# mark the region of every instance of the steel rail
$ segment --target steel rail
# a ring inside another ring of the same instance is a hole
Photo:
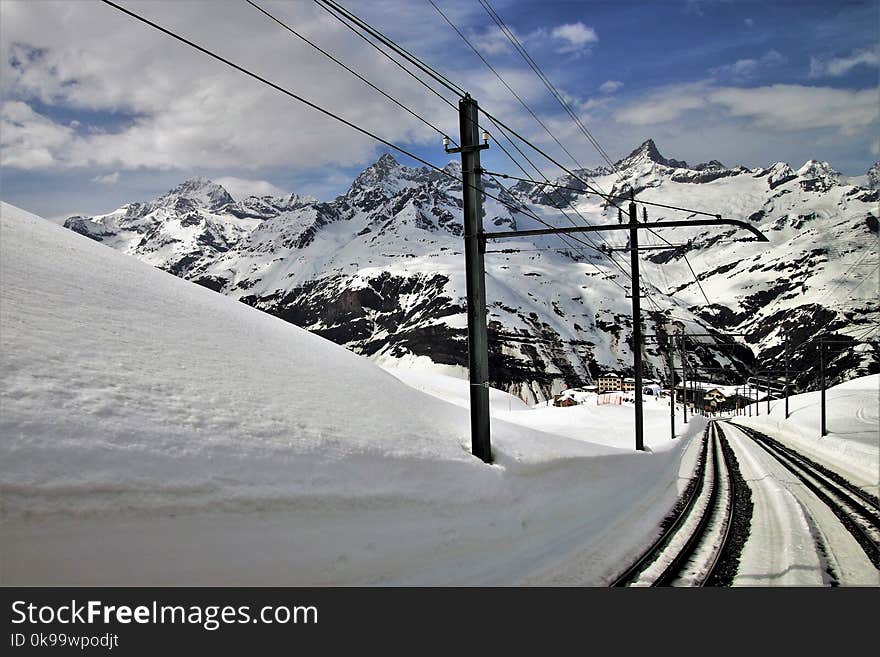
[[[725,457],[725,461],[728,472],[729,491],[728,498],[729,507],[725,520],[725,524],[720,545],[711,564],[708,572],[706,576],[700,584],[702,588],[711,578],[715,570],[718,566],[724,553],[730,537],[731,528],[733,527],[739,493],[732,474],[729,460]],[[716,430],[719,440],[719,445],[727,442],[723,431],[716,420],[712,422]],[[727,449],[732,450],[729,444]],[[724,450],[722,447],[722,455],[724,455]]]
[[[671,561],[652,582],[650,586],[668,586],[681,576],[681,572],[703,542],[710,523],[721,514],[721,540],[707,561],[708,567],[696,585],[703,586],[710,581],[720,563],[730,536],[736,505],[736,489],[728,460],[721,446],[723,435],[715,422],[711,422],[706,426],[698,469],[697,482],[674,521],[635,562],[613,581],[611,586],[617,587],[631,584],[665,552],[674,537],[680,534],[686,521],[696,512],[697,500],[705,498],[706,479],[709,472],[710,447],[711,455],[712,480],[709,486],[708,499],[696,526]],[[727,500],[721,500],[722,476],[726,477],[728,489]],[[726,506],[719,510],[721,502]]]
[[[714,475],[708,504],[695,530],[689,537],[684,546],[658,578],[653,582],[652,586],[668,586],[677,579],[688,562],[693,556],[705,537],[711,520],[717,516],[716,509],[719,503],[722,475],[720,461],[724,461],[726,476],[730,482],[730,475],[729,468],[723,454],[719,455],[721,451],[719,438],[714,422],[709,424],[710,432],[714,436],[713,445],[713,469]],[[730,520],[734,508],[732,504],[724,511],[723,520],[726,524],[724,535],[725,540],[715,549],[708,569],[698,584],[702,586],[710,579],[722,553],[728,534],[726,528],[733,524]],[[729,482],[729,489],[733,491],[733,483]]]
[[[776,441],[756,430],[733,423],[729,423],[750,438],[797,478],[819,499],[825,503],[861,547],[870,561],[880,570],[880,542],[864,524],[870,525],[876,532],[880,532],[880,521],[877,514],[855,501],[849,493],[853,492],[847,487],[836,483],[808,464],[796,460],[771,444]],[[763,438],[769,438],[769,442]]]
[[[704,473],[707,465],[709,438],[709,425],[707,425],[703,438],[703,443],[695,474],[696,482],[684,505],[678,513],[674,521],[651,545],[640,558],[615,579],[609,586],[613,587],[620,587],[628,585],[640,573],[655,560],[679,529],[692,510],[703,489],[704,481]]]

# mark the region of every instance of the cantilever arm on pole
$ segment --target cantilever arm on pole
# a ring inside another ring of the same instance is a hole
[[[612,230],[630,230],[633,226],[629,224],[608,224],[604,225],[582,226],[515,231],[507,231],[485,232],[481,234],[481,239],[487,240],[582,232],[600,232]],[[751,232],[759,242],[769,242],[768,238],[759,230],[745,221],[718,218],[712,219],[698,219],[663,221],[648,223],[638,223],[634,225],[638,229],[658,229],[691,226],[720,225],[733,225]]]

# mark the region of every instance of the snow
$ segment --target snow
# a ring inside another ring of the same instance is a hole
[[[574,439],[589,442],[599,442],[625,449],[634,447],[634,405],[630,403],[598,405],[593,393],[584,402],[576,406],[558,408],[547,406],[526,412],[517,411],[497,413],[500,418],[524,426],[548,431]],[[668,449],[670,445],[670,413],[668,401],[654,399],[645,395],[643,399],[643,415],[646,447],[655,450]],[[680,413],[676,418],[677,432],[680,431]]]
[[[749,535],[742,552],[738,572],[733,582],[733,586],[827,586],[834,580],[841,585],[877,585],[880,581],[880,574],[867,557],[864,551],[843,526],[828,506],[813,494],[777,460],[736,428],[724,426],[725,435],[736,455],[741,473],[752,493],[753,512]]]
[[[161,271],[4,203],[0,208],[0,367],[0,490],[3,500],[2,584],[306,585],[311,584],[500,584],[553,581],[596,585],[607,581],[646,544],[686,483],[680,461],[704,423],[695,417],[678,440],[669,440],[661,407],[647,419],[649,453],[634,453],[626,407],[518,410],[504,393],[493,394],[495,464],[486,465],[469,454],[469,420],[459,382],[398,372],[411,386],[362,357],[262,312]],[[584,425],[575,432],[553,418],[573,411]]]
[[[820,437],[820,392],[816,391],[790,396],[789,401],[790,417],[786,420],[784,416],[784,400],[771,401],[770,416],[765,415],[766,405],[762,401],[759,416],[733,418],[737,422],[769,434],[844,476],[877,495],[880,482],[880,420],[877,415],[880,404],[880,373],[865,377],[860,377],[830,388],[826,392],[826,423],[829,433],[825,437]]]
[[[463,379],[435,373],[434,363],[423,363],[423,370],[394,367],[385,367],[387,371],[411,387],[422,391],[428,394],[465,408],[469,408],[469,382]],[[528,406],[518,397],[494,388],[490,388],[490,412],[494,415],[501,411],[520,410],[529,410]]]
[[[568,407],[554,407],[551,400],[529,408],[519,397],[490,387],[490,414],[494,417],[510,423],[581,441],[625,449],[634,448],[634,404],[630,403],[599,405],[595,392],[567,391],[562,395],[575,398],[579,405]],[[412,387],[465,408],[469,407],[469,383],[459,378],[435,374],[426,364],[422,371],[392,367],[385,367],[389,372]],[[645,444],[650,448],[660,450],[670,448],[669,404],[667,399],[659,400],[645,395],[643,406],[646,439]]]

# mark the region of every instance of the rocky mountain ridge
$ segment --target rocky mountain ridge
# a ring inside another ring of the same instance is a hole
[[[298,324],[377,361],[438,369],[464,376],[467,357],[462,241],[460,167],[451,162],[442,173],[419,167],[405,167],[387,153],[361,173],[346,192],[328,203],[302,196],[233,198],[220,186],[204,178],[191,179],[150,203],[132,203],[104,216],[68,218],[66,227],[178,275]],[[648,332],[660,335],[660,343],[644,346],[648,373],[666,378],[662,336],[673,326],[700,333],[747,328],[759,336],[750,346],[760,358],[778,351],[768,322],[781,320],[760,303],[775,304],[798,285],[811,293],[833,278],[822,252],[820,225],[841,232],[860,219],[868,236],[876,234],[876,190],[850,185],[829,164],[811,161],[796,171],[783,162],[764,169],[728,168],[716,160],[690,168],[685,161],[666,159],[650,139],[616,164],[618,174],[602,168],[565,175],[556,183],[586,190],[585,180],[623,198],[632,188],[639,199],[685,199],[690,207],[717,208],[749,220],[772,235],[770,247],[755,248],[730,231],[680,230],[673,239],[686,245],[646,254],[643,286],[651,293],[642,318]],[[486,255],[492,383],[532,401],[544,399],[562,387],[589,383],[604,369],[627,372],[632,359],[628,259],[548,238],[493,243]],[[486,190],[506,203],[486,198],[484,224],[487,230],[540,227],[522,206],[550,222],[560,222],[556,204],[571,202],[593,223],[616,219],[616,209],[585,191],[557,190],[521,182],[507,189],[487,178]],[[756,367],[749,349],[706,342],[692,348],[693,364],[718,372],[717,378],[736,380]],[[830,313],[849,324],[871,321],[878,308],[868,302],[848,316],[839,308],[804,310],[802,303],[787,307],[804,331]],[[706,303],[687,269],[693,264],[703,285],[720,288]],[[872,367],[870,359],[849,360],[840,375]],[[795,268],[780,292],[781,273],[789,270]],[[617,246],[618,237],[609,233],[604,242]],[[872,244],[853,245],[859,256]],[[778,275],[764,281],[767,266]],[[733,272],[738,285],[726,281]]]

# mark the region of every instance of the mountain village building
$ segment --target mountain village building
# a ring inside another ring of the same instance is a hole
[[[612,391],[619,391],[623,390],[621,377],[613,373],[607,373],[600,376],[597,380],[597,389],[599,393],[602,393]]]

